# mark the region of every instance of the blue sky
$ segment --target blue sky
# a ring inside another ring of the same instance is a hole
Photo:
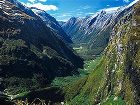
[[[17,0],[19,1],[30,7],[32,6],[35,7],[39,7],[37,8],[42,9],[46,11],[58,20],[61,21],[59,20],[65,21],[67,20],[71,17],[84,17],[88,15],[92,15],[102,9],[107,8],[111,8],[127,5],[132,2],[136,0]]]

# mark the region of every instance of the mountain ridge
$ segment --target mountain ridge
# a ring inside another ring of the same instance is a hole
[[[54,77],[59,76],[64,76],[76,74],[78,73],[77,68],[82,67],[83,63],[83,60],[75,53],[74,53],[73,49],[69,46],[60,38],[58,38],[57,33],[54,32],[48,28],[41,18],[36,15],[30,9],[25,7],[21,4],[20,3],[17,7],[17,1],[15,6],[15,0],[14,1],[14,3],[8,1],[2,0],[0,3],[0,7],[4,7],[0,9],[0,20],[1,18],[0,25],[0,76],[2,79],[4,90],[2,89],[6,94],[17,94],[23,92],[30,91],[30,90],[44,87],[50,84],[50,83]]]
[[[36,101],[38,105],[38,100],[44,103],[52,104],[85,105],[139,105],[140,103],[140,53],[140,36],[139,38],[140,30],[140,1],[136,4],[131,3],[130,5],[116,10],[112,12],[108,11],[101,11],[97,15],[80,18],[72,17],[69,21],[64,23],[62,22],[58,23],[52,16],[41,10],[34,8],[29,8],[13,0],[1,0],[0,3],[0,70],[0,104],[1,102],[12,104],[10,101],[24,102],[19,100],[24,100],[30,103]],[[83,59],[79,57],[75,51],[87,50],[83,53],[89,55],[88,61],[83,62]],[[98,55],[97,60],[92,56],[93,55]],[[72,49],[71,44],[78,47]],[[68,39],[72,36],[73,43]],[[7,96],[12,99],[9,101]],[[84,68],[82,66],[85,62]],[[66,30],[66,33],[62,30]],[[64,28],[62,29],[60,25]]]
[[[73,42],[76,44],[74,45],[82,46],[84,47],[85,46],[87,47],[85,48],[89,50],[85,52],[88,54],[86,55],[97,55],[101,53],[105,48],[107,45],[109,41],[109,36],[110,38],[111,31],[116,23],[118,22],[120,18],[124,15],[125,11],[129,11],[131,8],[131,6],[127,6],[127,7],[118,8],[118,9],[112,12],[107,12],[104,10],[100,12],[93,16],[89,16],[84,18],[75,18],[73,21],[73,18],[72,18],[62,25],[62,27],[66,32],[70,37],[71,35]],[[85,45],[84,46],[82,44],[81,43],[85,44]]]
[[[46,23],[47,27],[49,27],[50,28],[58,34],[58,38],[59,37],[65,41],[67,42],[65,43],[72,43],[71,38],[70,40],[70,36],[69,38],[68,36],[64,31],[57,21],[56,20],[55,18],[48,14],[44,11],[36,8],[35,7],[31,7],[31,10],[37,15]]]
[[[139,66],[140,68],[139,57],[140,44],[139,33],[140,33],[139,28],[140,18],[139,20],[140,12],[139,14],[140,8],[140,1],[133,6],[129,12],[126,11],[126,14],[119,20],[115,26],[112,31],[113,31],[111,35],[110,41],[108,45],[104,51],[102,55],[102,58],[96,68],[86,77],[79,80],[73,84],[71,84],[71,88],[67,87],[64,89],[66,93],[65,97],[66,101],[73,105],[84,105],[88,103],[90,105],[99,105],[97,104],[106,105],[111,105],[109,104],[118,105],[139,105],[140,103],[139,98],[140,100],[139,92],[140,94],[139,86],[140,88],[139,81]],[[74,87],[78,87],[78,89],[76,88]]]

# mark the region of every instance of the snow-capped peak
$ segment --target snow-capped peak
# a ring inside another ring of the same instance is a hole
[[[39,14],[37,13],[42,13],[46,14],[47,13],[43,10],[39,9],[35,7],[31,7],[31,9],[33,12]]]
[[[128,8],[132,6],[138,2],[140,0],[135,0],[132,2],[127,6]]]
[[[118,11],[119,9],[120,8],[122,7],[112,7],[110,8],[106,8],[100,11],[105,11],[107,13],[113,13]]]

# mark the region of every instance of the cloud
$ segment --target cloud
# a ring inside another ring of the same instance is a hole
[[[127,0],[123,0],[124,2],[129,3],[131,1]]]
[[[56,16],[60,18],[61,17],[72,17],[72,14],[70,13],[64,13],[59,16]]]
[[[69,18],[66,18],[62,19],[58,19],[58,21],[66,22],[70,19]]]
[[[84,14],[79,13],[75,15],[79,16],[82,16]]]
[[[90,13],[86,13],[86,15],[94,15],[96,13],[88,12]]]
[[[83,7],[83,9],[87,9],[92,8],[88,5],[87,5]]]
[[[37,1],[35,0],[28,0],[28,2],[29,2],[33,3]]]
[[[91,15],[89,16],[95,17],[102,11],[106,11],[108,13],[112,13],[118,10],[120,7],[109,7],[111,8],[106,8],[98,10],[97,12],[93,12],[85,13],[85,15]]]
[[[37,0],[41,2],[46,2],[48,0]]]
[[[47,2],[47,0],[29,0],[27,1],[33,3],[38,2]]]
[[[26,3],[24,4],[28,7],[35,7],[42,10],[46,11],[53,10],[54,11],[59,10],[57,9],[59,8],[54,5],[47,5],[37,2],[39,3]]]
[[[54,5],[41,4],[43,3],[40,2],[47,2],[47,0],[27,0],[26,4],[25,2],[21,2],[22,4],[28,7],[35,7],[42,10],[47,11],[51,10],[55,11],[58,10],[58,7]]]
[[[121,7],[113,7],[109,8],[106,8],[98,11],[103,11],[101,10],[108,12],[113,12],[120,8]]]
[[[71,17],[66,17],[60,16],[56,16],[57,20],[59,21],[63,21],[64,22],[68,21]]]

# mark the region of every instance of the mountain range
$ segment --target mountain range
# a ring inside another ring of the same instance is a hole
[[[140,10],[140,2],[138,2],[138,3],[130,7],[129,6],[129,11],[125,11],[124,14],[115,25],[112,30],[110,37],[109,42],[103,53],[101,58],[100,61],[96,67],[88,76],[81,79],[77,81],[73,85],[72,83],[69,89],[68,85],[65,89],[66,94],[65,97],[68,102],[70,102],[70,105],[86,105],[87,103],[90,105],[111,105],[109,104],[116,105],[139,105],[140,103],[140,95],[139,97],[140,89],[139,81],[140,76],[139,72],[140,66],[139,59],[140,43],[139,34]]]
[[[64,31],[60,31],[62,30],[57,21],[46,13],[46,14],[48,18],[52,22],[48,24],[42,19],[41,15],[37,14],[31,10],[31,9],[24,6],[20,3],[15,0],[1,0],[0,3],[0,59],[0,75],[3,85],[1,85],[0,90],[5,90],[6,95],[7,94],[15,94],[33,89],[44,87],[48,85],[54,77],[59,76],[64,76],[71,75],[75,73],[78,73],[76,69],[82,67],[83,63],[83,61],[73,50],[70,46],[71,40],[66,35]]]
[[[72,39],[72,40],[77,46],[81,46],[87,50],[85,51],[87,55],[97,55],[101,53],[105,48],[108,44],[112,30],[113,28],[120,19],[121,18],[125,15],[126,12],[130,12],[129,11],[131,7],[132,6],[129,6],[125,7],[121,7],[115,10],[109,10],[111,11],[105,10],[101,10],[103,11],[99,12],[92,16],[88,16],[84,18],[79,18],[73,17],[71,18],[66,22],[60,25],[62,26],[62,27],[65,31]]]
[[[103,10],[97,13],[93,16],[89,16],[82,18],[72,17],[66,22],[59,22],[53,17],[44,11],[33,7],[29,8],[15,0],[1,0],[0,3],[0,104],[12,105],[15,103],[23,103],[19,100],[29,101],[29,103],[35,102],[35,104],[40,104],[37,102],[45,102],[49,104],[56,105],[64,104],[71,105],[139,105],[140,103],[140,64],[140,39],[139,35],[140,31],[139,27],[140,19],[140,2],[134,3],[124,7],[121,7],[113,11]]]

